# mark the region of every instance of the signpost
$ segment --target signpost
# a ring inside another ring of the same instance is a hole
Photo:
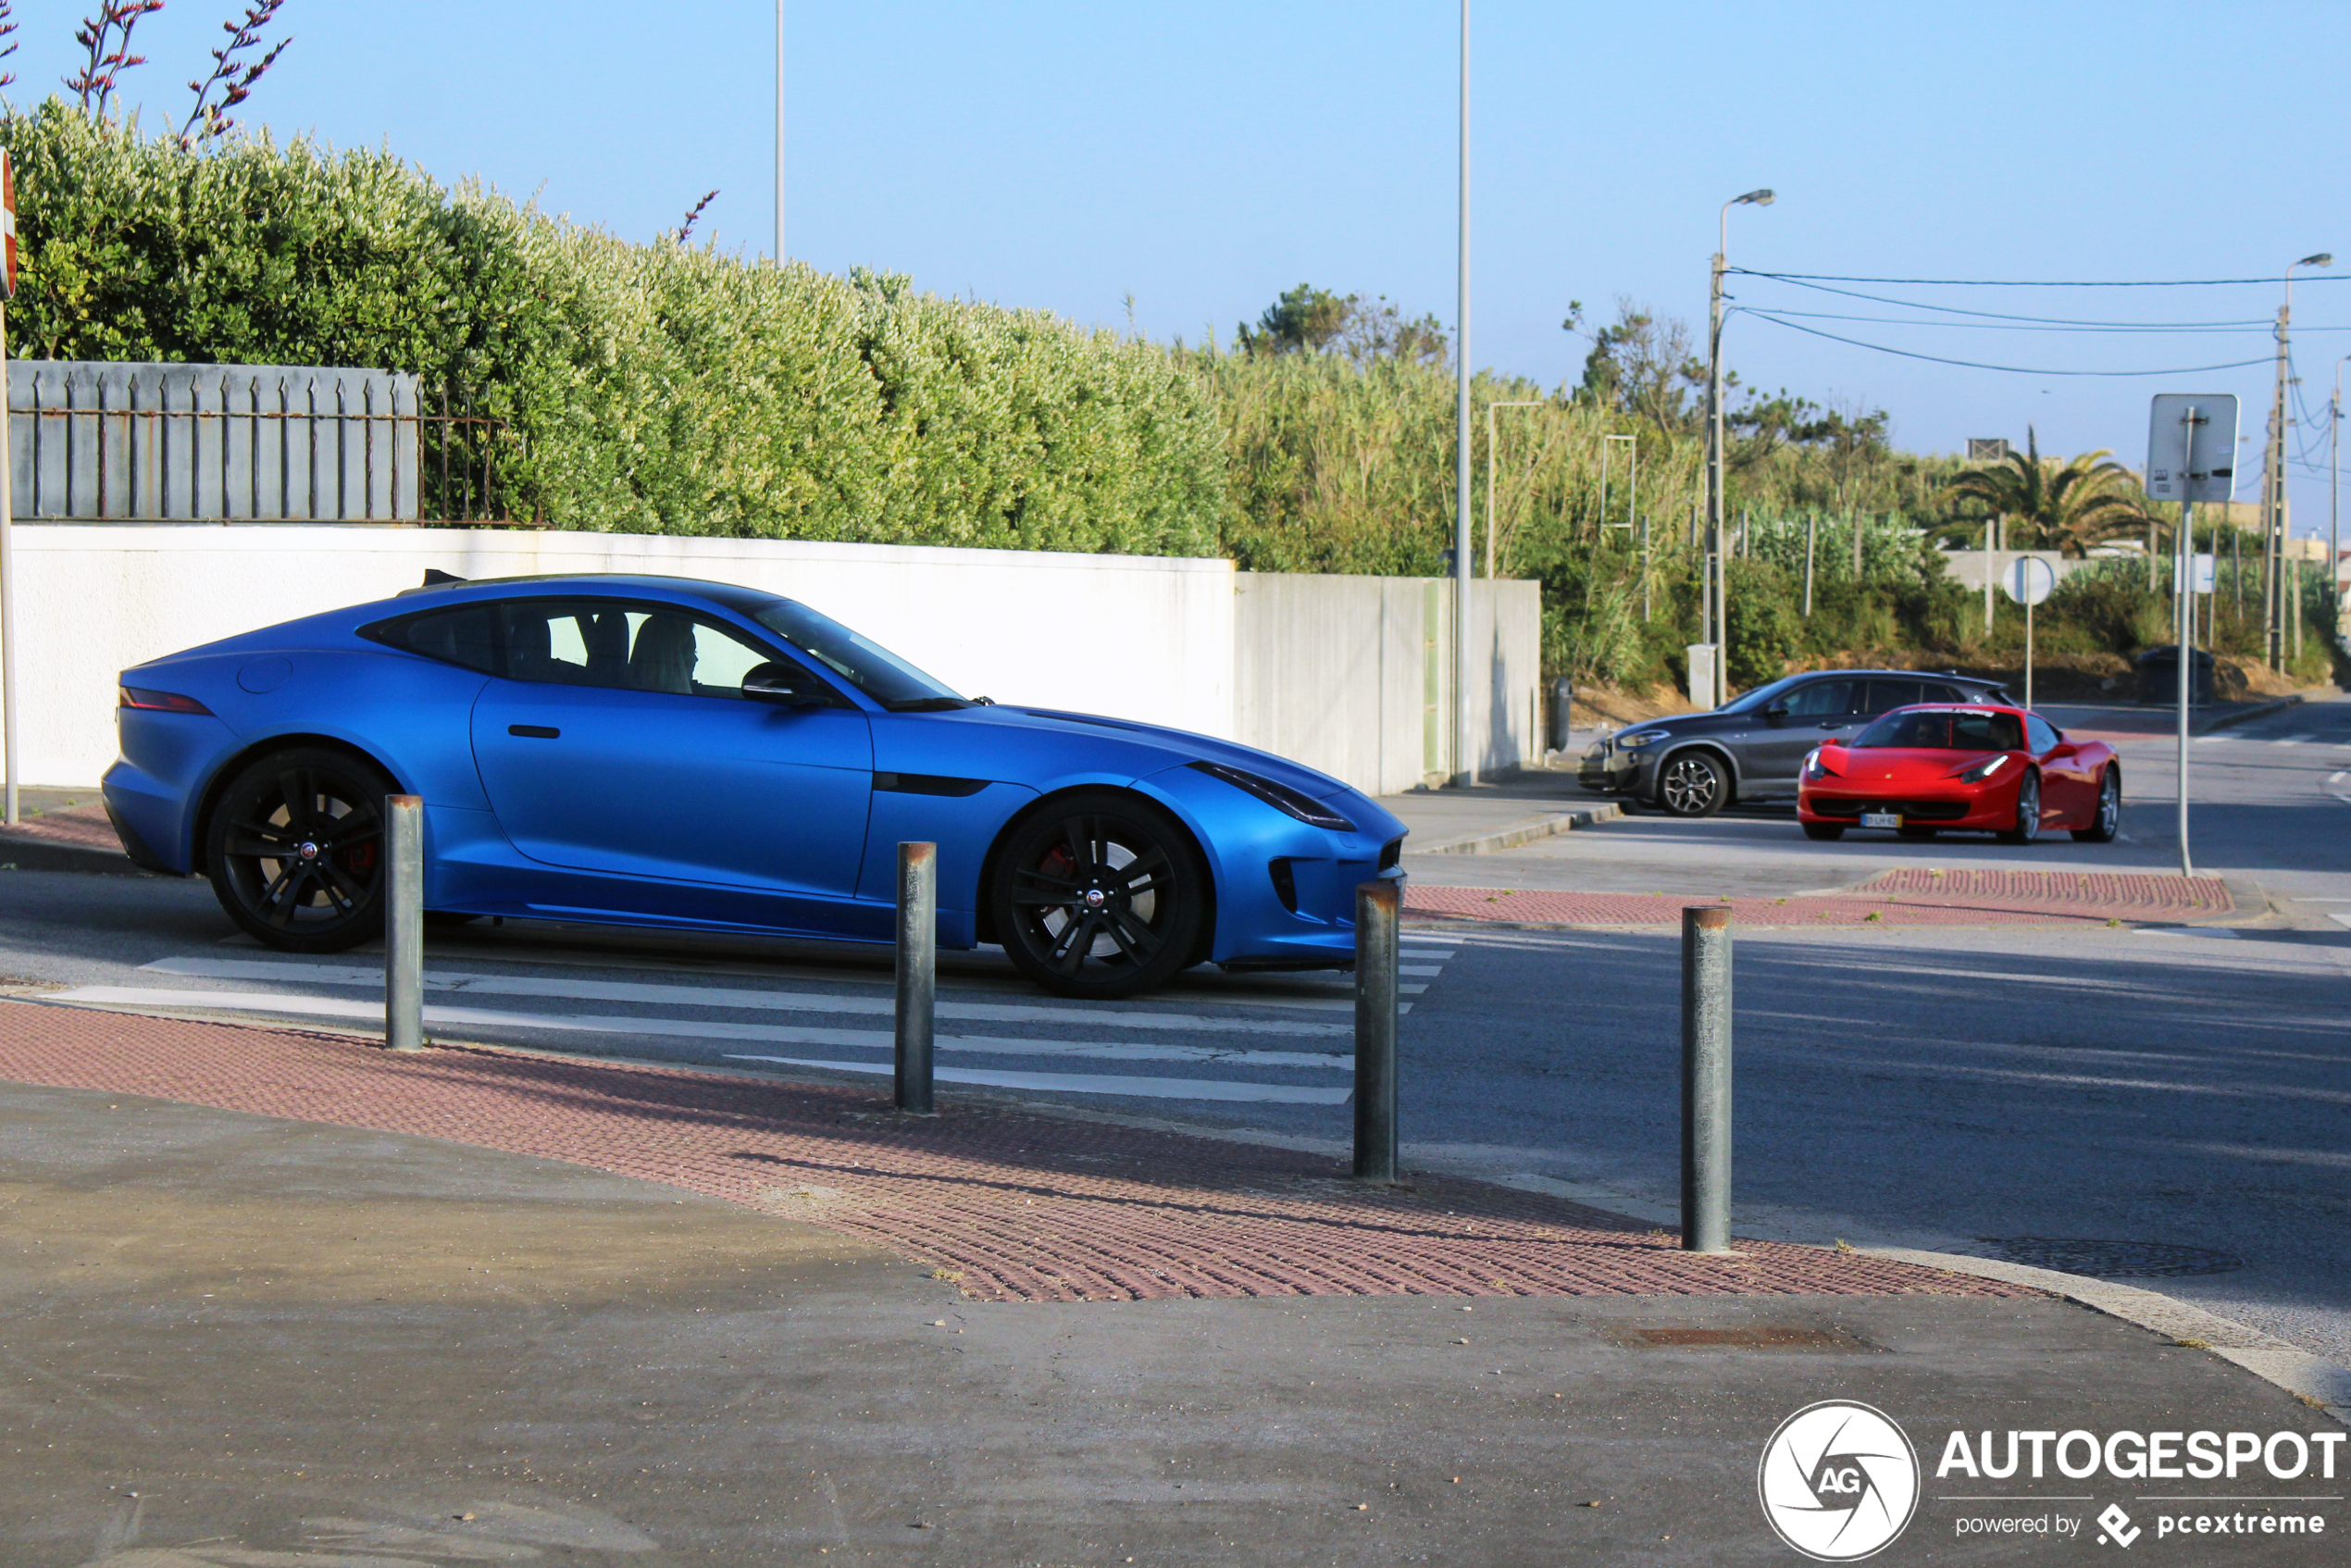
[[[2174,613],[2176,640],[2177,828],[2182,876],[2194,876],[2189,832],[2189,742],[2190,702],[2194,680],[2194,610],[2195,601],[2193,510],[2196,502],[2228,502],[2232,496],[2238,419],[2237,398],[2229,394],[2158,394],[2152,398],[2146,492],[2155,501],[2176,501],[2181,504],[2180,544],[2174,551]]]
[[[2019,556],[2003,579],[2001,586],[2009,598],[2025,608],[2025,660],[2024,705],[2029,711],[2033,705],[2034,646],[2034,607],[2049,596],[2056,585],[2056,573],[2049,564],[2035,556]]]
[[[15,639],[16,575],[12,550],[13,519],[11,489],[13,448],[6,335],[6,301],[13,299],[17,282],[19,250],[12,164],[5,149],[0,149],[0,239],[5,241],[5,264],[0,266],[0,751],[5,753],[5,801],[0,803],[0,821],[12,828],[19,823],[19,756],[17,696],[19,669]]]

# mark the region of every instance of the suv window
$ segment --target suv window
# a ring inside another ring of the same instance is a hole
[[[1925,682],[1922,688],[1923,694],[1919,701],[1931,703],[1956,703],[1964,700],[1957,688],[1934,682]]]
[[[776,661],[776,655],[734,633],[683,611],[603,601],[527,600],[504,604],[505,672],[513,679],[595,686],[685,695],[740,697],[742,678],[753,666]]]
[[[1804,686],[1789,695],[1786,706],[1791,716],[1822,717],[1845,715],[1853,711],[1854,688],[1857,683],[1847,680],[1825,680]]]
[[[1917,704],[1925,699],[1921,696],[1922,683],[1916,680],[1872,679],[1867,682],[1867,702],[1864,711],[1872,715],[1883,713],[1894,708]]]

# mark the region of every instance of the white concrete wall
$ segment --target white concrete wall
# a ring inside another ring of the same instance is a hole
[[[226,527],[33,524],[16,528],[22,782],[83,787],[115,758],[113,710],[118,672],[146,660],[309,614],[392,596],[435,568],[468,579],[581,572],[634,572],[716,579],[790,595],[856,628],[969,695],[1137,719],[1232,739],[1290,757],[1377,793],[1410,789],[1450,766],[1450,589],[1436,579],[1238,574],[1225,560],[517,530],[267,525]],[[1483,770],[1509,768],[1538,744],[1539,591],[1533,582],[1473,583],[1472,725]],[[1426,638],[1436,639],[1438,752],[1425,753]]]
[[[1234,736],[1378,793],[1408,790],[1452,770],[1451,591],[1441,579],[1238,573]],[[1538,742],[1540,589],[1532,582],[1472,582],[1470,727],[1481,771],[1504,770],[1533,754]]]
[[[1220,560],[496,529],[379,529],[294,525],[161,527],[39,524],[15,529],[22,782],[72,786],[93,782],[116,756],[112,713],[118,671],[148,659],[299,616],[384,597],[419,584],[428,566],[471,579],[566,572],[641,572],[723,580],[792,596],[866,633],[966,694],[1145,720],[1229,738],[1233,724],[1234,568]]]

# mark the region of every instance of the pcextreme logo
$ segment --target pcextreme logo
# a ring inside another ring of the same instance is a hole
[[[1915,1450],[1898,1424],[1871,1406],[1834,1400],[1810,1405],[1787,1418],[1767,1441],[1758,1472],[1759,1496],[1767,1520],[1787,1546],[1814,1561],[1842,1562],[1866,1559],[1894,1541],[1909,1523],[1919,1500],[1921,1472]]]

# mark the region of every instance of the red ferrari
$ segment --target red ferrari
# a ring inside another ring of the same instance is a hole
[[[1852,827],[1895,829],[1906,837],[1931,837],[1945,830],[1992,831],[2009,843],[2031,843],[2043,830],[2067,829],[2080,841],[2109,842],[2119,831],[2122,778],[2115,752],[2101,740],[2071,741],[2038,715],[2010,706],[1970,703],[1909,706],[1887,712],[1849,742],[1826,743],[1807,755],[1799,777],[1798,815],[1808,839],[1835,840]]]

